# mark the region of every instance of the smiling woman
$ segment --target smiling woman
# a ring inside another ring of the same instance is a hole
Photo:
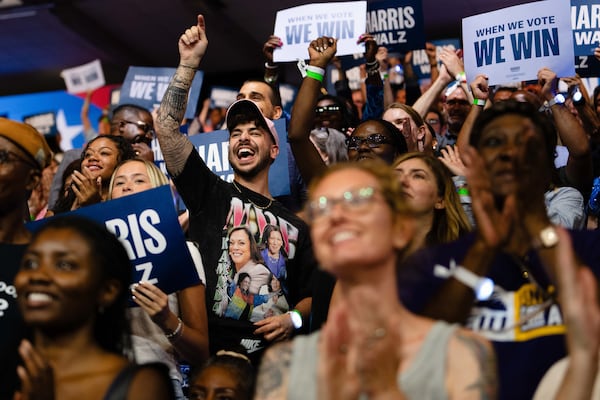
[[[399,301],[394,277],[397,261],[413,238],[413,218],[401,192],[399,182],[392,170],[380,160],[334,165],[311,185],[307,214],[311,223],[311,235],[316,256],[322,268],[338,278],[339,298],[330,311],[328,321],[320,332],[298,338],[268,350],[260,367],[256,395],[256,399],[377,398],[480,398],[493,397],[495,378],[492,349],[487,341],[471,333],[451,325],[412,314]]]
[[[46,398],[68,399],[72,398],[111,399],[117,389],[116,379],[124,379],[122,390],[130,391],[125,398],[137,398],[143,390],[145,398],[172,400],[173,396],[165,366],[157,364],[135,367],[125,356],[129,351],[128,332],[129,328],[125,313],[131,276],[131,266],[126,252],[118,240],[103,227],[81,217],[56,217],[43,226],[34,236],[24,256],[20,270],[15,279],[19,305],[25,322],[33,329],[34,343],[24,340],[18,348],[24,364],[18,368],[23,398]]]
[[[56,214],[72,210],[106,200],[108,196],[110,178],[116,166],[122,161],[135,158],[135,152],[129,143],[123,137],[111,135],[102,135],[88,142],[82,153],[80,170],[76,168],[70,177],[71,183],[59,200],[52,212]]]

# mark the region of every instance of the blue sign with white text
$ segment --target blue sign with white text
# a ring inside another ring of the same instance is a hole
[[[200,279],[190,254],[174,208],[170,187],[166,185],[157,188],[121,198],[78,209],[69,213],[88,218],[102,224],[119,239],[128,253],[133,269],[132,283],[146,281],[154,284],[168,294],[199,283]],[[48,219],[28,223],[27,228],[32,231],[39,229]]]
[[[176,70],[175,68],[163,68],[141,67],[131,66],[128,70],[120,92],[120,99],[119,104],[135,104],[145,108],[151,110],[159,106],[164,94],[168,87],[170,81]],[[194,118],[194,117],[203,80],[203,71],[197,71],[194,78],[189,92],[187,108],[185,114],[185,118]]]
[[[588,56],[593,55],[595,47],[600,47],[600,3],[596,0],[571,0],[571,22],[573,33],[574,56]]]

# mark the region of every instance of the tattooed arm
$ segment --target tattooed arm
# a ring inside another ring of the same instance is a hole
[[[292,354],[292,341],[286,341],[269,348],[263,357],[258,373],[256,387],[255,400],[283,399],[287,398],[288,383]]]
[[[449,342],[446,377],[446,385],[450,399],[496,399],[497,393],[497,384],[496,361],[494,350],[489,341],[475,333],[462,329],[458,329]]]
[[[189,28],[181,36],[178,43],[180,58],[180,63],[164,95],[156,116],[155,127],[160,146],[169,172],[174,176],[178,175],[183,169],[189,155],[194,148],[191,142],[178,131],[183,119],[187,104],[187,97],[193,78],[202,58],[205,54],[208,42],[205,30],[205,24],[203,15],[198,15],[196,25]]]

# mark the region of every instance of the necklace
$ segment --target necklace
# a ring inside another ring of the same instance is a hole
[[[272,205],[273,201],[273,199],[269,199],[269,203],[264,206],[261,206],[255,203],[247,196],[246,196],[248,201],[255,207],[263,210],[268,208]],[[232,182],[237,191],[241,194],[242,194],[242,190],[241,189],[234,180]]]

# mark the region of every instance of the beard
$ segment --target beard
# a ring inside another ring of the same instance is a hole
[[[231,153],[229,158],[231,167],[236,174],[244,179],[249,180],[255,177],[261,172],[266,169],[270,167],[272,161],[268,154],[261,157],[257,163],[253,167],[249,169],[242,169],[238,168],[235,162],[232,162],[232,156]]]

